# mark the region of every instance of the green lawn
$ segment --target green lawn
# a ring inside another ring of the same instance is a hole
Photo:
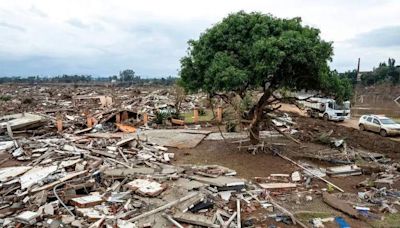
[[[199,117],[199,121],[202,122],[211,121],[213,117],[213,114],[211,110],[206,110],[206,115],[201,116],[200,114]],[[184,118],[185,123],[193,123],[194,119],[193,118],[193,112],[189,112],[187,113],[183,113],[181,114]]]

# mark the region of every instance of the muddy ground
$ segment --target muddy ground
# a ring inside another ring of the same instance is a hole
[[[300,168],[279,157],[269,152],[253,155],[243,148],[239,150],[238,145],[229,141],[225,142],[221,141],[204,141],[195,148],[182,150],[180,149],[171,149],[170,151],[176,153],[176,164],[215,164],[225,166],[236,170],[239,177],[254,181],[254,177],[267,177],[271,174],[289,174],[295,171],[300,171]],[[314,186],[311,195],[314,199],[310,202],[307,202],[303,199],[308,192],[299,190],[300,199],[300,203],[295,203],[293,197],[296,193],[290,192],[277,196],[278,202],[290,210],[294,213],[309,212],[326,212],[327,214],[344,216],[346,220],[354,227],[370,227],[365,222],[359,221],[342,214],[323,203],[321,195],[317,192],[328,186],[324,183],[316,180],[312,182]],[[346,177],[334,178],[325,178],[333,183],[343,188],[346,192],[355,193],[357,192],[356,184],[366,179],[365,175]],[[305,143],[300,146],[290,141],[283,139],[279,139],[280,143],[284,142],[288,145],[281,149],[286,155],[290,156],[290,151],[296,150],[307,151],[318,151],[325,146],[312,143]],[[296,157],[295,160],[299,159],[311,163],[316,163],[309,160]],[[275,223],[281,227],[295,227],[293,226],[285,226],[281,223]],[[318,165],[328,166],[333,164],[323,163],[319,163]],[[336,224],[332,224],[325,227],[336,227]],[[269,219],[267,224],[271,224],[271,219]],[[302,221],[307,224],[307,220]]]
[[[351,127],[347,127],[337,123],[329,121],[328,122],[320,119],[314,119],[294,114],[293,115],[300,131],[301,132],[300,137],[302,141],[311,142],[318,135],[322,133],[326,133],[333,129],[332,137],[340,139],[345,139],[349,147],[361,148],[373,152],[382,153],[394,159],[400,159],[400,151],[399,142],[395,141],[388,137],[383,137],[375,133],[369,132],[363,132]]]
[[[274,138],[271,142],[278,143],[284,143],[285,146],[280,147],[280,151],[296,161],[303,161],[323,167],[335,166],[335,164],[312,160],[305,158],[298,154],[318,152],[330,147],[314,142],[315,137],[322,133],[333,130],[332,137],[345,140],[349,148],[359,148],[367,151],[381,153],[398,162],[400,158],[400,143],[373,133],[360,131],[350,127],[346,127],[334,122],[328,122],[303,116],[296,113],[289,113],[297,124],[297,128],[300,132],[298,135],[302,142],[301,146],[289,140],[281,138]],[[273,154],[272,152],[260,153],[253,155],[244,148],[239,149],[238,144],[231,141],[204,141],[195,148],[183,150],[171,149],[176,155],[176,164],[183,164],[191,163],[196,164],[216,164],[225,166],[236,170],[239,176],[253,181],[255,177],[266,177],[271,174],[284,173],[288,174],[294,171],[301,169],[285,160]],[[326,184],[321,181],[314,181],[316,193],[311,195],[315,198],[310,203],[302,200],[300,204],[296,203],[288,197],[283,196],[280,203],[295,213],[300,213],[304,211],[311,212],[326,212],[329,214],[342,216],[350,223],[352,227],[378,227],[380,226],[369,222],[365,222],[351,218],[331,208],[324,203],[318,192],[321,188],[326,188]],[[348,193],[356,193],[363,190],[355,186],[367,178],[368,174],[359,176],[343,177],[332,178],[326,177],[327,180],[342,188]],[[325,227],[337,227],[332,224]],[[304,195],[301,191],[298,193],[304,197]],[[282,227],[282,223],[278,224]]]

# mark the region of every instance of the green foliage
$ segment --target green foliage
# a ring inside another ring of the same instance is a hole
[[[320,30],[306,26],[302,26],[300,18],[286,19],[280,19],[268,14],[254,13],[246,13],[241,11],[230,15],[201,34],[199,39],[189,41],[188,55],[181,59],[180,84],[187,90],[193,92],[200,90],[210,93],[233,91],[243,95],[247,89],[263,87],[267,84],[272,89],[277,89],[283,87],[294,90],[309,89],[321,89],[321,83],[322,76],[329,73],[329,68],[327,64],[333,54],[331,43],[323,41],[319,36]]]
[[[321,83],[322,89],[327,95],[334,94],[335,96],[336,101],[341,102],[350,99],[352,95],[353,87],[351,79],[348,78],[339,74],[335,71],[325,74],[322,78]]]
[[[205,109],[203,108],[199,108],[198,111],[199,116],[205,116],[207,114]]]
[[[240,102],[240,111],[242,112],[250,110],[251,108],[254,104],[253,99],[252,101],[252,97],[250,93],[246,93],[246,94]]]
[[[236,132],[237,123],[233,121],[228,121],[225,126],[226,133],[227,132]]]
[[[7,101],[11,100],[12,97],[8,95],[0,95],[0,100],[3,101]]]
[[[372,72],[368,72],[363,74],[361,78],[363,84],[368,86],[380,83],[386,82],[390,82],[394,85],[398,85],[400,82],[400,66],[396,66],[395,63],[395,59],[393,59],[389,58],[387,64],[384,62],[379,64],[378,68],[374,68]]]
[[[355,70],[349,71],[347,71],[343,73],[339,73],[339,76],[343,78],[347,78],[354,86],[357,82],[357,70],[353,69]]]
[[[170,117],[170,113],[166,112],[157,112],[156,115],[154,122],[157,124],[164,124],[166,120]]]
[[[160,112],[157,112],[154,121],[157,124],[165,124],[166,120],[170,118],[179,119],[183,119],[184,117],[177,112],[175,111],[164,111]]]
[[[124,82],[131,81],[133,81],[135,78],[135,73],[134,71],[130,69],[127,69],[119,73],[120,80]]]

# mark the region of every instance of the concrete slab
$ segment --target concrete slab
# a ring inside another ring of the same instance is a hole
[[[8,115],[0,117],[0,128],[6,129],[9,124],[12,130],[23,129],[40,126],[41,124],[45,122],[45,118],[39,115],[36,115],[28,113],[22,113],[18,114]]]
[[[128,188],[142,195],[151,196],[156,196],[160,194],[165,188],[161,184],[157,182],[144,179],[135,179],[135,180],[128,183],[126,185]]]
[[[0,171],[0,182],[4,182],[16,177],[24,173],[33,167],[29,166],[19,166],[17,167],[11,167],[1,168]]]
[[[57,170],[57,166],[53,166],[43,167],[38,166],[31,169],[20,177],[21,189],[25,189],[30,187],[34,184],[37,183],[45,178],[49,175]]]
[[[149,130],[143,131],[139,138],[143,139],[147,139],[151,142],[163,146],[179,148],[194,148],[205,138],[207,134],[212,133],[209,131],[194,130],[176,129],[167,129],[165,130]]]
[[[190,191],[190,190],[197,189],[201,187],[206,186],[206,184],[193,180],[191,180],[184,178],[179,178],[175,183],[175,185],[186,189]]]
[[[222,176],[215,178],[206,177],[194,175],[189,177],[191,179],[204,183],[219,187],[231,186],[238,185],[243,185],[245,184],[245,180],[233,177],[227,176]]]
[[[108,169],[104,170],[104,174],[107,176],[122,177],[130,175],[139,174],[152,174],[154,173],[154,169],[153,168],[141,167],[139,168],[126,168]]]

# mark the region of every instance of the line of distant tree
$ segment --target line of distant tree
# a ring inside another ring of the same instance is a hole
[[[396,61],[393,58],[389,58],[387,63],[383,62],[379,63],[378,67],[374,67],[372,71],[360,72],[361,76],[361,84],[365,86],[369,86],[377,84],[386,83],[390,83],[394,85],[400,85],[400,65],[395,65]],[[346,78],[350,79],[353,84],[357,84],[357,73],[356,69],[351,71],[348,71],[344,73],[340,73],[339,75]]]
[[[159,78],[141,78],[140,76],[136,75],[134,71],[129,69],[119,72],[119,76],[115,75],[108,77],[94,77],[91,75],[69,75],[65,74],[52,77],[34,76],[22,77],[18,76],[10,77],[0,77],[0,84],[5,83],[26,83],[30,84],[51,83],[77,83],[81,84],[88,83],[112,83],[118,85],[126,86],[133,85],[172,85],[176,83],[177,78],[171,76]]]

